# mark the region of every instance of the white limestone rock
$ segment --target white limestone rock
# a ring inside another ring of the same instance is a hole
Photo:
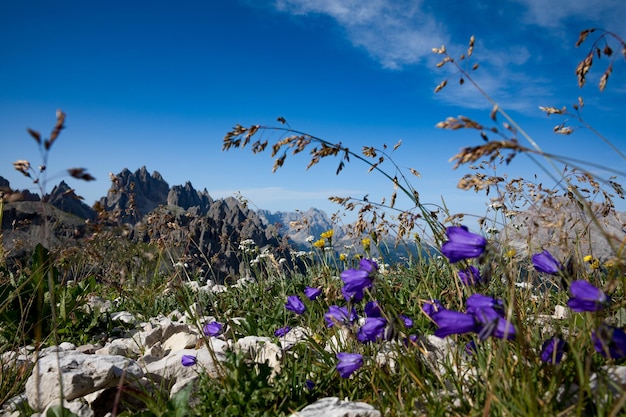
[[[129,312],[124,311],[120,312],[116,312],[111,314],[111,320],[114,321],[119,321],[126,324],[134,324],[138,321],[137,320],[133,314]]]
[[[182,333],[177,333],[168,338],[163,344],[163,349],[167,352],[177,351],[185,349],[190,349],[195,347],[198,341],[198,336],[188,333]]]
[[[336,397],[327,397],[318,400],[312,404],[307,406],[300,411],[292,414],[290,417],[381,417],[381,413],[372,406],[363,402],[359,402],[343,401]]]
[[[306,328],[302,327],[294,327],[284,336],[278,339],[283,350],[287,350],[289,349],[298,343],[306,340],[310,335],[310,330]]]
[[[143,371],[134,361],[122,356],[112,355],[89,355],[72,351],[47,354],[40,358],[26,384],[26,393],[29,404],[34,410],[41,411],[54,400],[60,398],[60,392],[59,381],[61,381],[63,396],[66,400],[70,401],[100,389],[119,385],[122,378],[128,381],[136,380],[143,376]]]
[[[178,381],[190,378],[197,376],[198,369],[204,369],[210,376],[214,377],[218,376],[218,364],[213,361],[214,356],[218,362],[226,360],[225,350],[229,347],[227,343],[218,339],[212,338],[211,343],[213,355],[205,345],[200,349],[186,349],[173,352],[159,360],[146,364],[146,376],[156,382],[159,383],[165,380],[169,383],[174,384]],[[183,355],[191,355],[196,357],[197,361],[196,365],[188,367],[183,366],[181,362]]]
[[[273,368],[273,374],[281,371],[280,363],[282,356],[282,349],[277,345],[272,342],[270,338],[266,337],[251,336],[247,336],[240,339],[235,343],[234,348],[235,350],[243,353],[249,357],[253,362],[261,364],[267,362],[269,366]]]
[[[92,410],[86,402],[79,399],[72,401],[63,400],[63,402],[59,399],[55,399],[46,407],[42,414],[43,416],[47,416],[49,411],[54,407],[62,404],[62,407],[68,410],[72,413],[79,417],[94,417],[95,415],[94,411]]]

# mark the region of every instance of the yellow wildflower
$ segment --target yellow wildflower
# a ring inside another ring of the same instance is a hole
[[[593,259],[593,260],[590,264],[591,269],[600,269],[600,263],[598,259],[596,258],[597,259]]]
[[[370,238],[363,238],[361,242],[364,250],[367,251],[370,249],[370,245],[371,243]]]
[[[326,231],[322,233],[321,234],[321,238],[329,240],[332,240],[332,238],[334,234],[334,229],[331,229]]]
[[[325,244],[325,240],[323,238],[318,240],[314,242],[313,241],[313,246],[317,248],[324,248]]]
[[[349,256],[345,253],[340,253],[339,257],[340,261],[344,262],[347,261],[347,256]]]
[[[516,254],[516,250],[514,249],[510,249],[505,253],[505,257],[508,258],[513,258]]]
[[[591,263],[593,259],[593,256],[591,255],[587,255],[582,259],[586,262]]]

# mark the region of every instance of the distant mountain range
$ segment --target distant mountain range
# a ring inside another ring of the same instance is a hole
[[[243,202],[232,197],[214,200],[205,189],[198,192],[189,181],[183,185],[170,186],[156,170],[150,174],[145,166],[133,172],[127,169],[111,177],[111,186],[106,195],[90,207],[63,181],[44,197],[43,205],[54,207],[43,214],[39,196],[26,191],[12,190],[8,182],[0,176],[0,188],[6,201],[2,223],[3,245],[7,254],[18,257],[27,254],[46,234],[43,217],[48,216],[48,223],[55,226],[48,244],[55,246],[71,243],[91,234],[95,225],[123,229],[126,237],[137,242],[165,241],[185,249],[178,255],[198,268],[205,270],[209,259],[221,280],[230,275],[246,274],[246,265],[242,265],[238,250],[239,243],[250,238],[258,248],[272,247],[288,259],[290,250],[311,250],[310,236],[317,240],[324,231],[334,229],[334,247],[340,252],[346,245],[359,244],[361,240],[350,235],[351,225],[335,225],[325,212],[312,208],[304,212],[270,212],[266,210],[253,211]]]
[[[238,250],[240,241],[252,239],[258,248],[275,248],[277,256],[289,258],[290,251],[311,249],[311,239],[317,240],[324,231],[334,229],[333,248],[338,252],[363,253],[360,244],[362,236],[354,236],[352,224],[339,225],[323,211],[313,208],[303,212],[272,212],[265,210],[251,210],[244,202],[232,197],[214,200],[206,189],[197,192],[189,181],[183,185],[170,186],[156,170],[150,174],[145,166],[133,172],[127,169],[111,177],[111,186],[107,194],[89,208],[63,180],[44,199],[44,205],[52,208],[44,214],[38,196],[27,191],[11,190],[9,182],[0,176],[0,190],[5,201],[2,231],[5,253],[15,257],[24,255],[46,236],[52,246],[73,243],[93,234],[95,227],[118,228],[129,239],[136,242],[166,242],[180,249],[176,256],[191,263],[199,269],[206,269],[208,262],[220,279],[230,276],[247,274],[247,266],[242,263]],[[608,256],[611,251],[605,238],[594,227],[586,234],[590,218],[580,211],[578,206],[564,197],[553,198],[550,205],[535,206],[517,214],[497,236],[505,239],[508,245],[522,255],[548,248],[562,260],[573,254],[560,250],[569,241],[576,241],[581,255],[593,251],[596,256]],[[610,232],[616,245],[623,244],[626,233],[626,214],[604,209],[598,205],[598,218],[605,229]],[[416,254],[414,250],[404,246],[394,247],[393,237],[382,244],[390,249],[384,258],[389,261],[397,261]],[[49,224],[55,224],[52,236],[43,229],[45,215]],[[434,254],[435,249],[425,248]]]

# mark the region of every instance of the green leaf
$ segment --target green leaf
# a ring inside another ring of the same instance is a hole
[[[181,417],[185,417],[190,414],[189,409],[189,400],[191,393],[192,388],[192,384],[188,384],[185,388],[175,394],[168,403],[168,416]],[[174,413],[170,413],[171,410]]]
[[[65,408],[60,405],[54,405],[48,409],[47,414],[46,412],[46,417],[79,417],[66,408]]]

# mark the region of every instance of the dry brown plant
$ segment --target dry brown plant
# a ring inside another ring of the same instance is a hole
[[[28,160],[19,160],[13,163],[15,169],[20,172],[25,176],[33,180],[33,184],[37,185],[41,195],[42,200],[45,199],[47,176],[47,170],[49,154],[51,148],[58,138],[61,132],[65,127],[65,122],[66,114],[60,109],[56,111],[56,122],[48,139],[42,139],[42,135],[39,132],[27,127],[27,130],[30,135],[37,143],[41,156],[42,163],[35,170]],[[85,168],[70,168],[66,170],[68,175],[74,178],[86,181],[92,181],[96,179],[89,174]]]
[[[475,64],[468,70],[468,60],[473,54],[474,40],[472,36],[467,52],[456,59],[449,55],[445,47],[435,48],[432,52],[444,56],[437,67],[453,65],[456,69],[454,76],[458,76],[462,86],[466,81],[474,86],[493,107],[489,115],[490,127],[464,116],[450,117],[435,126],[450,130],[469,129],[478,131],[484,144],[464,148],[450,160],[455,162],[454,168],[467,165],[473,172],[465,175],[459,182],[459,188],[492,195],[490,208],[501,213],[503,225],[521,214],[526,213],[524,230],[527,250],[537,250],[552,243],[563,255],[571,255],[572,243],[580,244],[592,242],[591,234],[601,234],[611,248],[612,257],[622,259],[624,242],[607,224],[609,215],[614,218],[613,223],[620,221],[614,211],[613,197],[624,198],[623,187],[615,180],[626,175],[623,170],[607,167],[601,164],[546,152],[474,81],[471,73],[479,67]],[[570,111],[567,107],[539,106],[540,110],[550,117],[560,117],[565,119],[553,128],[555,134],[570,135],[580,128],[588,129],[609,146],[624,160],[624,154],[604,136],[585,121],[582,115],[584,101],[580,96]],[[609,44],[609,39],[616,40],[626,59],[626,43],[612,32],[603,31],[594,42],[590,52],[576,70],[581,88],[584,84],[586,75],[592,66],[594,55],[608,57],[611,61],[600,81],[599,90],[604,90],[608,77],[611,73],[615,57]],[[531,159],[542,172],[546,174],[553,184],[548,186],[537,180],[520,178],[509,179],[506,174],[498,174],[498,168],[510,164],[517,155],[523,155]],[[576,46],[580,45],[596,28],[581,32]],[[436,87],[435,92],[440,92],[448,83],[449,77]],[[548,239],[536,239],[545,230],[552,231]],[[521,228],[520,222],[510,221],[517,229]],[[520,145],[520,139],[524,139],[530,146]],[[486,218],[480,218],[481,226],[485,224]],[[511,229],[506,233],[507,237],[515,230]],[[581,250],[591,251],[590,246]],[[611,176],[602,176],[599,171]]]
[[[431,211],[420,201],[419,194],[409,180],[409,176],[420,177],[419,171],[410,167],[407,173],[394,162],[390,154],[402,145],[401,140],[391,148],[384,144],[381,149],[370,146],[364,146],[359,154],[340,143],[333,143],[315,136],[292,129],[283,117],[278,117],[278,122],[284,127],[277,127],[254,125],[248,128],[238,125],[225,135],[222,150],[226,151],[235,148],[243,148],[250,144],[254,155],[268,149],[269,141],[274,139],[271,155],[274,159],[273,172],[283,166],[289,153],[296,155],[308,149],[310,157],[307,169],[311,168],[325,158],[334,157],[340,159],[335,172],[338,176],[352,157],[368,165],[368,173],[376,172],[388,179],[393,189],[389,199],[384,198],[379,202],[369,201],[368,196],[362,198],[331,196],[329,200],[340,205],[347,211],[356,211],[357,217],[354,227],[354,237],[372,234],[379,238],[390,235],[395,236],[397,244],[417,229],[434,237],[435,242],[442,242],[444,228],[437,216],[438,210]],[[403,193],[413,203],[413,207],[402,209],[396,207],[396,203],[398,192]],[[387,170],[382,167],[386,163],[385,168],[391,164],[391,169]],[[272,138],[273,134],[278,134],[277,138]],[[390,212],[396,215],[390,216]]]

